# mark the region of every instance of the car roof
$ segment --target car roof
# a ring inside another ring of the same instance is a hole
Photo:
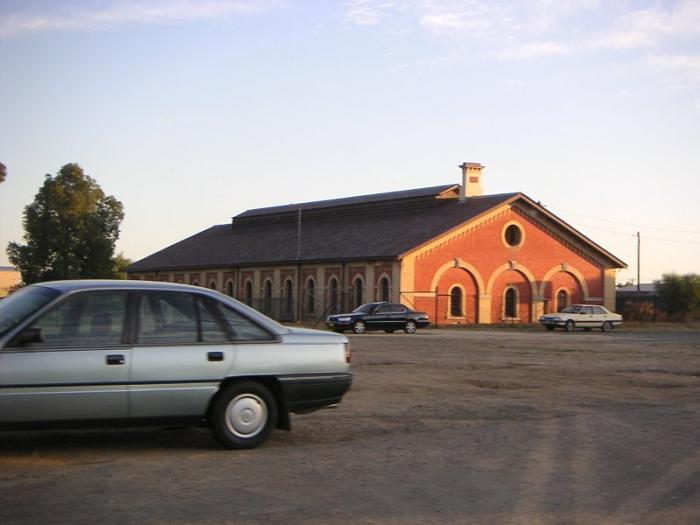
[[[192,291],[196,290],[200,291],[207,290],[206,288],[176,283],[159,282],[155,281],[127,280],[110,280],[85,279],[81,280],[74,280],[52,281],[36,283],[32,286],[39,286],[51,288],[61,292],[67,292],[79,290],[114,289],[147,289],[152,290],[156,289],[169,290],[188,290]]]

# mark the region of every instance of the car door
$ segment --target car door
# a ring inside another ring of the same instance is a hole
[[[129,417],[134,418],[156,418],[203,417],[210,400],[234,362],[234,348],[223,322],[210,302],[214,300],[199,294],[169,291],[143,291],[135,297],[137,322],[132,355],[131,384],[129,392]]]
[[[607,311],[601,307],[597,306],[592,307],[593,313],[593,317],[595,321],[595,327],[601,327],[604,322],[609,320],[610,318]]]
[[[372,312],[365,317],[368,328],[381,329],[386,329],[391,327],[391,311],[389,304],[381,304],[374,308]]]
[[[406,322],[408,319],[408,309],[404,306],[400,304],[391,304],[390,307],[391,327],[395,329],[399,329],[404,327]]]
[[[123,419],[127,414],[127,395],[129,375],[130,351],[125,342],[124,322],[126,315],[127,293],[119,291],[93,291],[70,294],[50,308],[27,328],[39,331],[41,339],[27,345],[10,344],[0,352],[0,423],[20,423],[77,420]]]
[[[585,306],[581,308],[580,316],[581,320],[579,322],[583,327],[587,328],[591,328],[597,326],[599,322],[594,314],[593,308],[590,306]]]

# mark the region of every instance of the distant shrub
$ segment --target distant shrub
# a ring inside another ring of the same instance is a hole
[[[661,280],[656,283],[658,293],[666,305],[666,310],[670,319],[681,321],[691,321],[696,319],[700,319],[700,275],[694,274],[689,274],[681,275],[673,274],[665,274]]]

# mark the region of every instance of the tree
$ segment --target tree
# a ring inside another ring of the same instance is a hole
[[[114,245],[119,236],[119,227],[124,216],[122,204],[112,196],[106,196],[95,180],[85,174],[78,164],[67,164],[61,168],[55,177],[47,175],[43,185],[36,195],[33,203],[25,207],[23,223],[25,230],[25,246],[11,241],[7,250],[10,261],[20,270],[24,283],[29,284],[40,281],[82,278],[110,278],[114,276]]]
[[[694,274],[679,275],[674,273],[669,274],[664,274],[661,280],[656,282],[658,294],[665,303],[668,314],[674,317],[689,320],[699,316],[700,314],[700,275]]]
[[[0,161],[0,183],[2,183],[6,178],[7,173],[6,166],[2,163]]]
[[[126,269],[134,262],[132,260],[125,257],[121,251],[120,253],[113,258],[113,277],[117,279],[127,279]]]

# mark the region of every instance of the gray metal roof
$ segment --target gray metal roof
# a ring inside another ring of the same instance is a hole
[[[459,187],[453,184],[363,196],[249,210],[234,217],[231,224],[215,225],[136,262],[127,269],[131,272],[167,271],[308,262],[334,262],[360,260],[394,260],[414,248],[504,203],[518,201],[540,210],[541,214],[610,261],[613,267],[626,267],[626,264],[522,193],[510,193],[469,197],[462,203],[449,191]]]
[[[472,197],[461,203],[456,199],[440,199],[436,196],[456,185],[444,185],[434,187],[296,205],[281,206],[247,211],[235,217],[231,224],[215,225],[132,264],[128,271],[164,271],[178,269],[228,267],[259,264],[272,264],[307,262],[394,259],[403,253],[513,197],[517,193]],[[301,243],[298,238],[299,207],[301,207]]]

